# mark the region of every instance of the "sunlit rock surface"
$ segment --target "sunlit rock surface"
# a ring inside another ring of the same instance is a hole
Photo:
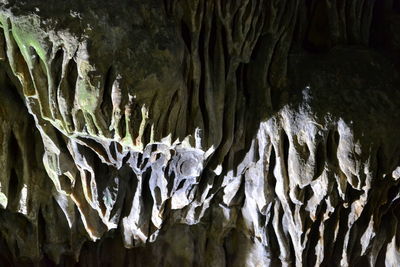
[[[399,236],[400,120],[400,5],[398,1],[278,0],[225,1],[221,0],[112,1],[0,0],[0,264],[6,266],[13,265],[154,266],[400,266]]]

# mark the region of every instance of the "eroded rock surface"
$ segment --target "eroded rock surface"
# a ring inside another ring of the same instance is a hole
[[[0,5],[0,204],[0,261],[7,265],[30,264],[141,266],[334,266],[378,265],[395,266],[400,264],[398,212],[400,167],[400,59],[400,4],[396,1],[373,1],[328,0],[324,1],[268,0],[224,1],[220,0],[112,1],[23,1],[1,0]]]

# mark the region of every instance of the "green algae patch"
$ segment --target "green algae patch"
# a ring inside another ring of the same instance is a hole
[[[11,28],[12,34],[22,53],[27,62],[31,63],[31,53],[30,49],[33,48],[41,60],[43,61],[48,69],[48,59],[47,55],[50,50],[50,47],[44,39],[48,38],[46,34],[38,29],[40,29],[40,24],[39,20],[31,17],[27,21],[13,22]]]

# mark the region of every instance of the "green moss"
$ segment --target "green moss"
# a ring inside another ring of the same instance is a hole
[[[39,37],[41,34],[35,30],[41,26],[38,26],[29,28],[21,27],[17,24],[13,23],[11,29],[12,29],[12,33],[25,59],[30,61],[30,55],[29,51],[30,47],[34,48],[34,49],[40,58],[45,64],[47,69],[47,62],[48,60],[46,56],[46,52],[41,43]],[[38,24],[40,22],[32,21],[32,25]]]

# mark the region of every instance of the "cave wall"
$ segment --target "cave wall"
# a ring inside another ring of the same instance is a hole
[[[400,2],[396,0],[248,0],[238,1],[210,0],[120,1],[0,0],[0,7],[0,259],[4,265],[161,266],[396,266],[400,264],[398,215],[400,166]]]

